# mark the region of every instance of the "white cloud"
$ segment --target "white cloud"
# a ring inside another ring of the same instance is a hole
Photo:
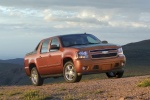
[[[17,16],[15,17],[26,16],[30,16],[31,17],[33,16],[36,17],[34,16],[39,17],[43,16],[39,13],[42,12],[40,10],[36,10],[28,8],[23,9],[12,7],[8,7],[0,6],[0,9],[1,13],[11,16]]]
[[[149,3],[150,5],[150,0],[143,0],[145,1],[137,0],[115,0],[111,1],[105,0],[77,0],[73,1],[67,0],[59,1],[61,0],[46,0],[42,1],[38,0],[15,0],[15,3],[11,0],[0,0],[0,26],[1,34],[0,45],[2,46],[10,42],[4,44],[4,41],[8,38],[15,44],[20,47],[22,47],[21,42],[25,44],[24,49],[29,48],[26,51],[30,51],[36,44],[38,42],[42,39],[48,37],[61,34],[74,33],[84,33],[84,32],[96,34],[100,39],[105,38],[109,41],[110,40],[115,43],[119,41],[118,39],[123,40],[120,44],[124,44],[130,42],[142,40],[150,38],[150,35],[148,35],[150,32],[150,8]],[[130,35],[138,36],[134,39],[131,38],[135,38]],[[8,52],[7,48],[2,50]],[[21,52],[26,52],[25,49]],[[134,35],[139,34],[141,35]],[[124,40],[127,39],[129,40]],[[23,41],[28,41],[26,42]]]
[[[143,13],[141,13],[140,16],[140,21],[147,22],[149,22],[150,24],[150,11],[149,13],[147,12],[148,13],[145,12]]]

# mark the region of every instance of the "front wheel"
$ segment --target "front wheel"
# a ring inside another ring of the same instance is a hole
[[[70,83],[79,82],[81,80],[82,76],[83,75],[78,76],[74,67],[74,64],[70,61],[66,63],[65,63],[64,67],[63,74],[65,80]]]
[[[44,79],[40,77],[40,76],[36,68],[34,68],[36,67],[32,68],[31,73],[31,78],[32,84],[36,86],[40,86],[43,85]]]
[[[108,78],[114,78],[112,77],[121,78],[123,76],[124,72],[123,69],[122,71],[112,72],[107,72],[106,74]]]

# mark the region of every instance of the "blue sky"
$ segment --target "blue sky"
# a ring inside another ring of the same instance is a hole
[[[0,59],[4,59],[23,58],[25,54],[33,50],[41,39],[49,37],[56,35],[64,34],[81,33],[87,32],[93,34],[102,40],[106,40],[109,42],[117,44],[122,45],[129,43],[143,40],[150,39],[150,0],[91,0],[44,0],[1,0],[0,3],[0,48],[1,46],[0,53]]]

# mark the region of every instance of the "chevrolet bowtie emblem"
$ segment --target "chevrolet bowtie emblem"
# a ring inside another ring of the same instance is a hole
[[[106,51],[102,51],[102,54],[108,54],[110,52]]]

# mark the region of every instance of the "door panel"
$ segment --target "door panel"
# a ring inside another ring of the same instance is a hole
[[[49,53],[44,53],[46,54],[41,54],[37,60],[37,62],[39,69],[39,73],[43,75],[45,75],[49,74],[49,70],[50,70],[48,67],[48,63],[49,55],[48,57]]]
[[[49,52],[50,50],[48,62],[48,66],[51,70],[50,69],[50,74],[61,74],[63,71],[63,67],[61,66],[62,62],[62,52],[60,50],[60,43],[58,38],[53,38],[51,41],[50,49]],[[54,47],[56,48],[53,48]]]
[[[49,74],[49,70],[50,70],[48,67],[49,51],[50,39],[47,39],[42,41],[42,45],[40,51],[39,57],[37,59],[38,69],[40,70],[38,70],[41,75],[45,75]]]
[[[60,58],[62,58],[61,54],[63,54],[59,51],[54,51],[56,52],[50,52],[49,58],[48,61],[48,66],[51,70],[50,71],[51,74],[58,74],[62,73],[63,69],[64,68],[60,65],[62,64],[62,59]]]

